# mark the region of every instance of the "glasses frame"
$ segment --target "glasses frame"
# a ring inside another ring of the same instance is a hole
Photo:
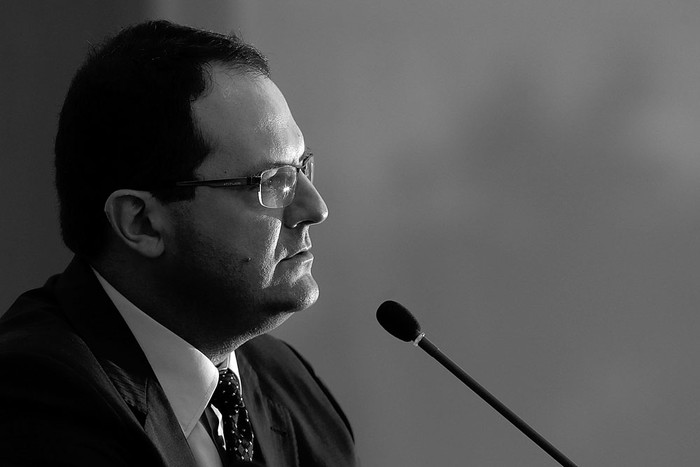
[[[205,186],[213,188],[236,188],[252,186],[258,185],[258,200],[262,206],[271,209],[285,207],[292,203],[295,197],[299,174],[301,171],[313,184],[314,162],[314,156],[310,152],[301,162],[300,166],[288,165],[284,165],[270,168],[262,171],[257,175],[242,177],[219,179],[197,180],[191,180],[175,182],[173,187],[190,187]],[[268,206],[263,203],[262,183],[267,172],[275,172],[288,168],[296,169],[292,195],[287,202],[281,206]]]

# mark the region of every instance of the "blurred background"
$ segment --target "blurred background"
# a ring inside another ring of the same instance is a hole
[[[317,158],[317,184],[332,212],[327,222],[314,230],[315,274],[322,291],[318,305],[292,319],[276,332],[304,353],[336,395],[352,422],[364,466],[556,466],[555,462],[424,353],[387,335],[375,322],[375,309],[390,298],[413,310],[431,339],[481,383],[580,466],[634,466],[698,465],[700,424],[700,312],[700,3],[686,0],[515,0],[233,1],[6,1],[1,4],[0,230],[0,309],[5,310],[22,291],[42,284],[49,275],[61,271],[71,257],[59,239],[51,156],[57,116],[70,80],[89,47],[122,26],[153,17],[223,32],[236,31],[268,55],[274,76]]]

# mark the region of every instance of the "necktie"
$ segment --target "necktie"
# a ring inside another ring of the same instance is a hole
[[[243,402],[238,379],[231,369],[227,369],[219,373],[219,381],[211,402],[222,414],[224,434],[227,453],[232,454],[237,460],[252,461],[253,455],[253,441],[254,437],[246,408]]]

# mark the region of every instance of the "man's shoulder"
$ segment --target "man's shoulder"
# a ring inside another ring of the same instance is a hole
[[[104,365],[112,364],[109,358],[98,356],[71,320],[60,298],[54,276],[44,287],[23,293],[0,319],[0,372],[5,375],[0,390],[0,465],[51,465],[65,462],[74,465],[140,465],[139,456],[150,459],[154,449],[148,442],[139,421],[118,391]],[[100,320],[100,308],[89,307],[96,314],[95,319]],[[42,449],[37,449],[36,439],[41,439]]]
[[[59,357],[66,351],[81,344],[80,340],[70,327],[62,312],[50,287],[46,286],[23,293],[0,318],[0,355],[17,354],[38,354]]]
[[[66,385],[70,382],[104,379],[100,365],[87,344],[73,328],[60,307],[53,293],[49,280],[49,285],[23,293],[0,319],[0,370],[12,376],[5,385],[20,389],[28,379],[18,375],[34,371],[53,375],[56,384]]]
[[[69,365],[77,371],[86,366],[88,371],[95,371],[98,365],[93,346],[85,336],[88,325],[83,321],[87,318],[94,322],[106,321],[108,298],[103,297],[102,302],[94,297],[100,295],[99,285],[91,273],[87,264],[76,258],[63,273],[50,277],[43,287],[31,290],[20,295],[6,312],[0,316],[0,363],[19,358],[41,362],[42,366],[53,365]],[[76,308],[81,308],[80,314],[76,314]]]
[[[354,465],[354,446],[352,429],[348,420],[337,401],[304,357],[291,346],[282,340],[269,335],[262,335],[249,341],[236,351],[240,370],[244,383],[244,396],[248,401],[252,397],[259,404],[266,404],[271,411],[283,411],[293,422],[293,429],[301,465],[312,465],[320,452],[322,458],[333,459],[328,465]]]
[[[251,369],[256,375],[261,391],[269,395],[274,394],[278,401],[282,401],[291,406],[297,405],[303,410],[314,407],[327,412],[331,412],[337,415],[350,432],[350,425],[345,415],[332,394],[323,381],[316,373],[312,366],[299,352],[286,342],[278,338],[268,335],[262,335],[249,341],[236,352],[239,357],[239,365],[244,373]]]

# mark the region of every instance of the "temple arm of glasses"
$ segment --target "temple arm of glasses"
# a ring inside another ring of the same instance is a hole
[[[228,187],[247,186],[260,184],[261,180],[261,176],[253,176],[251,177],[244,177],[228,179],[202,180],[196,180],[176,182],[174,185],[178,187],[205,186],[216,187]]]

